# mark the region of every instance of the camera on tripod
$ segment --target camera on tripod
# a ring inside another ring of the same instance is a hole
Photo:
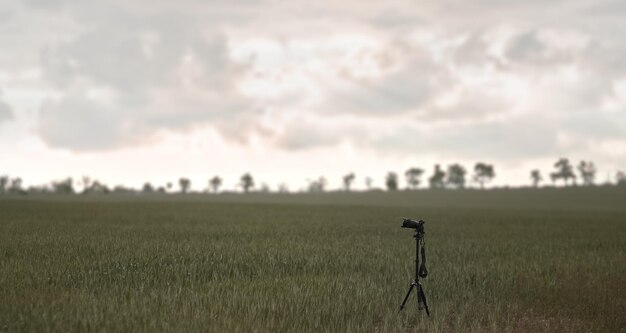
[[[424,225],[425,221],[421,220],[417,221],[411,219],[405,218],[403,218],[402,228],[407,228],[416,229],[416,232],[420,233],[424,233]]]
[[[420,278],[426,278],[428,274],[426,267],[426,261],[425,244],[424,235],[425,237],[424,227],[425,221],[421,220],[417,221],[407,218],[403,218],[402,228],[416,229],[414,237],[416,241],[416,249],[415,256],[416,254],[415,267],[415,278],[411,284],[407,293],[400,307],[400,312],[403,309],[413,289],[416,288],[417,296],[418,309],[425,309],[427,315],[429,316],[429,310],[424,291],[419,279]]]

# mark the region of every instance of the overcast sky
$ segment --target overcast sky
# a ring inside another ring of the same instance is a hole
[[[477,160],[495,164],[497,176],[495,184],[527,184],[531,167],[548,173],[558,156],[595,161],[601,183],[626,166],[626,2],[619,0],[566,1],[512,0],[383,1],[215,0],[105,0],[0,0],[0,173],[21,176],[28,185],[71,176],[90,175],[112,185],[123,183],[137,187],[147,180],[160,185],[187,175],[196,191],[205,188],[209,178],[218,173],[225,179],[225,188],[234,188],[241,173],[250,171],[257,180],[273,187],[286,181],[294,191],[306,185],[306,180],[326,175],[331,186],[339,186],[342,175],[354,170],[360,188],[366,175],[374,178],[374,185],[382,186],[386,171],[404,172],[408,167],[423,167],[430,174],[434,163],[461,162],[470,170]]]

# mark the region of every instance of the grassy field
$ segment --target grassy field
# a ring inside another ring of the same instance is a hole
[[[428,191],[385,193],[343,193],[280,195],[210,195],[5,198],[0,200],[0,331],[61,332],[82,331],[288,332],[626,332],[626,190],[615,188],[578,188],[570,189],[467,191]],[[400,228],[402,216],[425,219],[429,275],[423,282],[431,310],[431,318],[417,311],[414,297],[405,311],[398,315],[398,308],[413,276],[414,244],[411,231]]]

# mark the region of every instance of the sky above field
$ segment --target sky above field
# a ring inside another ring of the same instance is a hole
[[[576,163],[583,159],[596,162],[600,183],[626,167],[626,2],[618,0],[568,1],[505,0],[447,1],[366,1],[232,0],[226,1],[28,0],[0,2],[0,173],[23,177],[25,184],[39,184],[56,179],[89,175],[112,185],[123,183],[137,187],[149,180],[158,186],[183,176],[190,177],[195,190],[204,189],[210,176],[221,175],[228,190],[235,187],[241,174],[248,171],[273,188],[285,181],[293,191],[306,186],[307,180],[326,175],[331,187],[339,187],[342,175],[354,170],[358,188],[366,176],[373,177],[375,186],[382,186],[385,173],[417,166],[431,172],[434,163],[460,162],[470,170],[478,160],[495,164],[497,176],[493,184],[528,184],[530,168],[539,168],[547,175],[557,157],[568,157]]]

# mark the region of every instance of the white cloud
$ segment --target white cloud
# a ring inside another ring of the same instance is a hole
[[[331,3],[298,1],[135,1],[28,0],[22,3],[0,4],[0,83],[5,89],[5,98],[0,99],[0,121],[15,117],[32,123],[21,125],[50,148],[82,153],[152,147],[156,148],[170,135],[188,135],[205,130],[245,150],[259,143],[277,151],[292,153],[317,149],[337,149],[343,145],[384,155],[391,151],[399,157],[411,153],[441,156],[475,158],[492,154],[503,162],[568,154],[590,154],[588,142],[602,142],[604,149],[593,156],[611,163],[626,158],[620,149],[610,150],[609,145],[621,146],[626,120],[625,97],[613,87],[626,76],[625,6],[618,1],[558,1],[547,5],[542,1],[446,1],[436,2],[396,0],[374,3],[349,0]],[[38,91],[36,100],[45,99],[36,112],[21,98],[8,98],[20,91]],[[562,138],[575,138],[562,145]]]

